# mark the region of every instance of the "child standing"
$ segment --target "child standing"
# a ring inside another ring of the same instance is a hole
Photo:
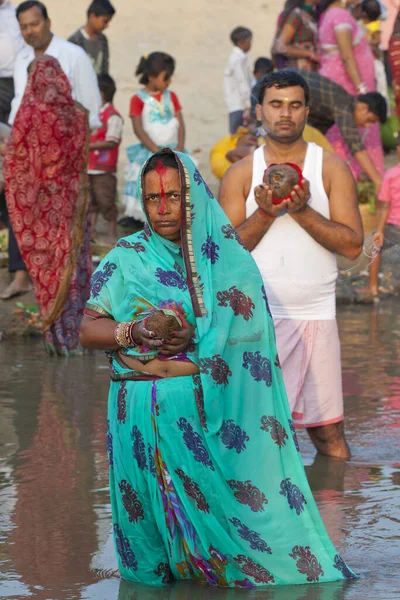
[[[175,93],[168,90],[175,67],[175,61],[173,57],[163,52],[155,52],[142,57],[136,70],[136,75],[140,77],[139,81],[144,87],[133,95],[130,104],[130,115],[133,126],[133,130],[140,143],[129,146],[127,152],[129,162],[124,173],[126,177],[122,200],[125,205],[125,215],[120,224],[125,225],[140,226],[144,220],[143,214],[136,190],[138,174],[142,165],[151,154],[164,147],[168,147],[183,152],[185,140],[185,129],[181,106]]]
[[[373,240],[376,245],[380,250],[389,248],[393,246],[400,246],[400,163],[389,169],[384,176],[380,193],[378,198],[382,203],[382,211],[380,217],[378,228]],[[375,258],[370,266],[370,292],[374,300],[378,300],[378,277],[381,261],[380,252]],[[398,138],[397,145],[397,153],[400,158],[400,141]]]
[[[117,208],[116,204],[117,182],[116,176],[119,148],[122,136],[123,120],[113,105],[113,100],[116,90],[115,81],[108,75],[98,75],[98,81],[102,102],[102,107],[99,115],[102,126],[90,134],[89,165],[88,171],[91,200],[92,220],[92,231],[94,231],[98,213],[102,215],[109,224],[109,241],[113,245],[117,238],[116,224],[117,220]]]
[[[249,61],[247,54],[251,48],[252,40],[252,32],[248,29],[244,27],[237,27],[232,32],[230,37],[234,47],[224,72],[224,94],[229,116],[229,129],[231,134],[235,133],[237,129],[250,114],[251,100],[251,87],[252,79]]]
[[[378,0],[363,0],[359,6],[361,20],[366,28],[367,38],[374,56],[374,69],[376,85],[376,89],[385,99],[389,110],[390,109],[388,92],[388,88],[382,52],[380,48],[381,33],[380,29],[381,19],[381,6]]]
[[[109,70],[109,50],[107,37],[102,33],[108,26],[116,11],[109,0],[93,0],[87,11],[87,21],[85,25],[74,33],[69,39],[69,41],[83,48],[90,57],[96,74],[108,74]]]

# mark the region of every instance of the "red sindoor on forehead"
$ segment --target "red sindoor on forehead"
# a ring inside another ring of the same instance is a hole
[[[165,211],[165,193],[164,182],[163,178],[167,171],[167,167],[166,166],[162,164],[161,160],[159,160],[157,164],[156,171],[159,177],[160,185],[160,200],[161,198],[160,209],[163,214]]]

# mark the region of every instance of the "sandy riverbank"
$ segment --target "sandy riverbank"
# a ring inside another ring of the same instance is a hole
[[[229,37],[231,30],[238,25],[248,26],[254,33],[254,43],[250,55],[251,64],[258,56],[270,56],[270,49],[278,13],[284,3],[280,0],[207,0],[182,2],[178,0],[143,2],[132,0],[113,0],[117,12],[107,32],[110,44],[111,62],[110,74],[116,79],[118,89],[115,104],[125,119],[123,147],[136,140],[128,117],[129,101],[138,86],[134,71],[141,55],[154,50],[163,50],[173,55],[177,61],[177,68],[171,88],[177,93],[181,101],[187,129],[187,146],[190,150],[199,149],[198,157],[200,170],[212,186],[217,182],[209,169],[208,156],[211,147],[221,137],[227,134],[227,117],[222,88],[223,70],[232,47]],[[70,0],[66,3],[56,0],[45,0],[51,20],[53,32],[62,37],[67,37],[84,23],[86,8],[90,1]],[[122,164],[126,161],[122,150],[121,157],[120,182],[122,179]]]

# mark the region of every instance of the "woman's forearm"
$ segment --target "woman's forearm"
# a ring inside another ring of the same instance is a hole
[[[354,85],[357,89],[363,82],[361,76],[358,70],[357,64],[355,60],[354,55],[347,57],[342,57],[342,59],[346,72]]]
[[[310,50],[304,49],[297,47],[294,45],[287,45],[284,52],[281,53],[287,56],[287,57],[296,58],[302,58],[309,59],[311,60],[314,55]]]
[[[107,318],[102,318],[94,319],[84,315],[82,321],[80,329],[80,342],[81,346],[91,349],[108,350],[117,350],[120,346],[116,343],[115,336],[115,329],[117,324],[114,320]]]

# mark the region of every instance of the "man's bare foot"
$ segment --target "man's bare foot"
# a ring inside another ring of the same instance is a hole
[[[24,294],[32,290],[32,286],[31,281],[28,274],[26,270],[17,270],[14,277],[13,281],[9,285],[0,295],[0,299],[5,300]]]
[[[30,283],[26,285],[20,286],[14,279],[4,291],[0,293],[0,300],[7,300],[29,292],[33,289]]]

